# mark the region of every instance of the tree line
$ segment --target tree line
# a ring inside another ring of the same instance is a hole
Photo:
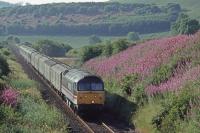
[[[179,4],[169,4],[165,6],[161,7],[151,4],[129,4],[111,3],[81,3],[59,4],[33,5],[23,6],[16,6],[18,7],[0,9],[0,17],[8,18],[12,17],[15,21],[3,21],[0,25],[0,35],[7,35],[11,34],[22,35],[81,35],[90,35],[94,34],[101,35],[125,35],[130,32],[137,32],[141,34],[149,33],[162,32],[169,31],[172,22],[176,21],[178,16],[181,11],[181,8]],[[71,14],[72,16],[76,14],[85,15],[92,17],[99,15],[108,14],[109,17],[102,20],[101,19],[97,22],[92,20],[87,23],[83,23],[78,21],[75,23],[68,23],[66,16],[67,14]],[[130,13],[134,16],[147,16],[140,18],[135,18],[130,20],[118,21],[118,18],[113,20],[112,15],[115,14],[126,13]],[[40,22],[40,18],[45,16],[50,17],[55,16],[57,21],[54,24],[47,19]],[[18,17],[22,15],[31,19],[38,20],[34,24],[28,23],[20,17]]]
[[[94,15],[98,14],[127,12],[133,12],[136,14],[150,14],[159,13],[180,12],[181,8],[179,4],[171,3],[163,7],[160,7],[153,4],[147,4],[137,3],[131,4],[112,2],[105,2],[97,3],[90,2],[86,3],[70,3],[66,4],[62,3],[54,4],[36,5],[18,6],[17,6],[13,8],[1,9],[0,16],[18,16],[23,14],[32,15],[35,17],[48,16],[53,16],[69,14],[77,14]]]
[[[168,20],[163,20],[156,19],[152,20],[143,20],[124,23],[103,23],[97,24],[71,25],[60,24],[56,25],[37,25],[36,27],[26,26],[22,24],[16,24],[5,26],[0,25],[0,35],[6,35],[10,34],[21,35],[36,35],[34,34],[41,35],[90,35],[94,34],[101,35],[125,35],[129,32],[134,31],[132,32],[137,32],[141,34],[150,33],[161,32],[168,31],[170,30],[171,22]]]

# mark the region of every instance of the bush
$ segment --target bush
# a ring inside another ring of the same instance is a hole
[[[5,76],[7,76],[8,75],[10,71],[9,66],[6,60],[3,56],[0,55],[0,77]]]
[[[110,41],[107,41],[104,48],[103,49],[103,53],[102,54],[107,57],[111,56],[113,52],[113,50],[112,45]]]
[[[14,89],[10,88],[5,88],[2,92],[2,93],[0,97],[0,102],[6,105],[14,107],[17,105],[18,94]]]
[[[10,54],[10,53],[6,48],[3,52],[3,53],[5,56],[9,56]]]
[[[67,44],[63,44],[49,40],[41,40],[39,41],[35,44],[33,46],[35,49],[44,54],[48,56],[54,56],[58,57],[61,56],[65,56],[65,53],[69,51],[69,50],[73,48],[71,46]]]
[[[143,84],[142,83],[138,83],[134,85],[133,90],[133,96],[132,96],[134,100],[134,101],[136,104],[141,106],[142,104],[143,106],[146,101],[147,103],[147,98],[148,98],[145,92],[145,88]]]
[[[152,77],[151,78],[151,82],[150,80],[151,84],[156,85],[158,85],[163,82],[166,81],[171,77],[173,69],[168,65],[161,65],[159,68],[155,69],[155,71]]]
[[[101,43],[102,42],[100,38],[98,36],[94,35],[93,35],[89,37],[89,42],[90,44],[94,44]]]
[[[173,96],[165,98],[168,99],[163,104],[163,108],[161,112],[152,119],[152,123],[156,128],[162,132],[167,132],[171,133],[172,132],[176,132],[177,128],[180,126],[180,122],[184,120],[185,120],[186,117],[191,108],[190,103],[194,101],[197,97],[198,99],[199,93],[190,93],[195,91],[199,86],[200,84],[199,80],[198,82],[191,83],[185,86],[183,90],[177,95],[178,94],[173,94],[171,95]]]
[[[128,43],[126,39],[120,39],[117,41],[113,42],[113,53],[111,54],[116,54],[128,48]]]
[[[9,132],[7,131],[12,130],[13,125],[14,125],[19,122],[20,118],[20,114],[15,111],[15,109],[12,109],[14,108],[8,106],[0,105],[0,119],[1,117],[0,122],[0,131],[1,133],[3,129],[3,132],[6,128],[8,130],[5,132]]]
[[[139,75],[137,74],[131,74],[133,75],[128,75],[123,78],[121,82],[121,87],[123,92],[125,92],[125,94],[131,96],[133,89],[134,84],[137,82],[138,82],[139,78]]]
[[[177,20],[172,26],[171,28],[174,33],[177,34],[192,34],[196,33],[199,29],[200,28],[199,21],[194,19],[190,19],[188,15],[182,14],[181,14]]]
[[[103,47],[102,45],[99,45],[95,46],[87,46],[83,47],[81,51],[80,50],[81,54],[80,52],[81,56],[81,61],[84,62],[90,59],[98,56],[102,54],[102,48],[103,50],[102,46]]]
[[[127,36],[127,39],[131,41],[135,41],[140,40],[139,34],[134,32],[129,32]]]

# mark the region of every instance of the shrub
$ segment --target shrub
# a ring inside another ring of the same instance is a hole
[[[127,36],[127,39],[131,41],[135,41],[140,40],[139,34],[134,32],[129,32]]]
[[[200,28],[199,21],[194,19],[190,19],[188,15],[182,14],[181,14],[177,20],[172,26],[171,28],[174,33],[177,34],[192,34],[196,33],[199,29]]]
[[[0,55],[0,77],[5,76],[7,76],[8,75],[10,71],[9,66],[6,60],[3,56]]]
[[[134,85],[139,79],[139,75],[137,74],[131,74],[133,75],[128,75],[123,78],[121,82],[121,87],[123,91],[124,92],[126,92],[124,93],[130,96],[131,95],[133,90],[132,90]]]
[[[151,82],[150,80],[151,84],[156,85],[158,85],[163,82],[168,80],[171,76],[173,71],[173,67],[172,69],[169,65],[162,65],[158,68],[154,70],[156,71],[154,72],[152,77],[151,78]]]
[[[110,41],[107,41],[103,49],[103,55],[107,57],[111,56],[113,52],[113,50],[112,45]]]
[[[14,107],[17,105],[18,91],[17,93],[14,89],[10,88],[7,88],[3,90],[1,96],[0,95],[0,100],[3,104],[8,105]]]
[[[10,54],[11,53],[7,50],[4,50],[3,53],[4,55],[9,56]]]
[[[152,123],[156,128],[162,132],[176,132],[177,127],[179,126],[179,122],[184,120],[186,118],[187,114],[191,108],[190,103],[191,102],[193,102],[197,97],[198,99],[199,93],[194,92],[200,84],[199,80],[198,82],[194,82],[186,85],[182,91],[177,95],[178,94],[173,94],[171,98],[167,97],[168,100],[164,103],[163,104],[163,110],[156,116],[152,119]],[[195,93],[192,93],[193,92]]]
[[[81,54],[81,61],[84,62],[90,59],[98,56],[102,54],[102,50],[103,48],[102,47],[104,46],[100,45],[98,46],[87,46],[83,47],[80,54]]]
[[[118,40],[113,42],[113,53],[111,54],[116,54],[128,48],[128,43],[126,39],[120,39]]]
[[[54,41],[48,40],[41,40],[39,41],[35,44],[33,46],[35,49],[44,54],[50,56],[57,56],[55,57],[61,56],[65,56],[65,53],[69,51],[69,50],[73,48],[70,45],[66,44],[59,43]]]
[[[0,121],[0,125],[3,123],[8,123],[13,124],[17,121],[17,117],[19,117],[19,114],[15,112],[16,111],[12,108],[8,106],[2,105],[0,105],[0,119],[1,117]]]
[[[89,37],[89,42],[90,44],[94,44],[101,43],[102,42],[100,38],[98,36],[94,35],[93,35]]]
[[[145,92],[145,88],[143,84],[141,83],[136,83],[138,84],[134,84],[133,93],[133,98],[135,103],[137,103],[137,105],[144,105],[145,102],[147,102],[147,96]]]

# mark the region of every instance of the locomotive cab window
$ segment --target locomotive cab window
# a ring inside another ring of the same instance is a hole
[[[80,81],[79,80],[78,86],[78,90],[81,91],[103,91],[104,89],[103,90],[104,86],[102,80],[96,77],[88,77],[86,78],[85,78]]]

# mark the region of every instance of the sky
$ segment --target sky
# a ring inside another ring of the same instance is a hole
[[[109,0],[0,0],[1,1],[3,1],[11,3],[23,3],[38,4],[52,3],[67,2],[65,3],[74,2],[104,2]]]

